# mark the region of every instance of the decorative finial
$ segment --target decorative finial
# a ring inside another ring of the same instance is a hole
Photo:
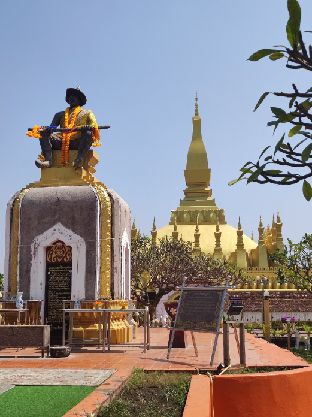
[[[241,220],[239,215],[238,228],[240,231],[242,229],[241,224]]]
[[[277,218],[276,222],[279,223],[281,223],[281,220],[279,212],[277,212]]]
[[[252,231],[251,235],[251,239],[254,240],[254,232]]]
[[[154,216],[153,223],[153,231],[157,230],[156,229],[156,223],[155,218]]]
[[[272,221],[272,228],[274,226],[275,222],[275,216],[273,212]]]
[[[195,116],[199,116],[198,107],[198,98],[197,93],[196,91],[195,102]]]
[[[263,227],[262,218],[260,214],[259,227],[263,228],[261,227]]]
[[[135,224],[135,220],[133,220],[131,231],[131,238],[135,238],[138,234],[138,231]]]

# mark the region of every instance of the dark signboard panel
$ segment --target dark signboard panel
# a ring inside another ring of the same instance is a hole
[[[169,358],[172,347],[175,334],[176,331],[186,330],[191,332],[193,344],[196,356],[198,356],[198,352],[193,331],[202,332],[215,332],[215,337],[211,354],[210,365],[212,365],[217,346],[217,342],[220,331],[220,326],[223,314],[225,299],[228,290],[228,286],[222,287],[186,286],[181,287],[181,294],[173,327],[171,332],[168,349],[167,358],[168,360]]]
[[[182,291],[177,312],[175,323],[175,328],[178,329],[198,331],[217,331],[218,329],[221,309],[223,309],[223,302],[224,288],[217,289],[205,288],[206,287],[189,288],[185,287]]]
[[[63,300],[70,300],[71,298],[72,261],[72,249],[63,242],[58,240],[51,246],[47,247],[46,256],[46,279],[45,302],[45,319],[46,323],[51,325],[54,327],[61,327],[63,318],[62,316]]]
[[[47,271],[46,294],[46,318],[47,324],[62,326],[62,309],[63,308],[62,301],[71,299],[71,281],[72,269],[71,265],[65,266],[67,265],[48,265]]]

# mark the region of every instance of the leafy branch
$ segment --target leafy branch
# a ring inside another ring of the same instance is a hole
[[[284,133],[274,146],[268,146],[262,150],[256,162],[247,161],[240,170],[242,174],[236,179],[228,183],[232,185],[242,180],[262,184],[270,183],[280,185],[290,185],[302,182],[302,191],[307,201],[312,199],[312,187],[308,179],[312,177],[312,87],[302,92],[298,90],[296,84],[292,84],[292,90],[288,92],[266,92],[261,95],[254,109],[255,112],[269,95],[280,97],[288,100],[288,105],[285,109],[278,107],[271,107],[273,119],[267,123],[274,128],[274,133],[279,126],[287,124],[290,128],[285,139],[286,133]],[[287,0],[289,19],[286,26],[287,38],[290,46],[277,46],[272,49],[262,49],[249,56],[249,61],[258,61],[263,58],[268,57],[273,61],[286,58],[286,68],[295,69],[301,69],[312,71],[312,45],[306,46],[300,29],[301,19],[301,10],[298,0]]]

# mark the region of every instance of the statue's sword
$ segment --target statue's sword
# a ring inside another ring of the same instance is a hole
[[[65,133],[76,132],[86,130],[92,130],[96,128],[93,126],[87,125],[83,125],[85,126],[81,126],[72,128],[62,128],[55,126],[40,126],[38,130],[40,132],[48,131],[53,132],[60,132]],[[101,130],[105,129],[109,129],[111,127],[108,125],[100,125],[102,126],[97,126],[97,129]],[[34,128],[28,128],[29,133],[30,132],[34,130]]]

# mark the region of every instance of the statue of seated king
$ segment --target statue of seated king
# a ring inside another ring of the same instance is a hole
[[[41,154],[35,162],[37,168],[49,168],[53,166],[53,150],[61,151],[61,164],[65,167],[69,165],[69,150],[76,150],[76,156],[72,164],[75,169],[79,169],[86,165],[88,152],[92,146],[100,146],[100,140],[99,129],[108,128],[108,126],[98,126],[94,113],[92,111],[83,108],[87,101],[86,95],[78,88],[67,88],[65,99],[69,106],[63,111],[58,112],[54,116],[50,126],[35,126],[27,131],[28,137],[34,137],[40,139]]]

